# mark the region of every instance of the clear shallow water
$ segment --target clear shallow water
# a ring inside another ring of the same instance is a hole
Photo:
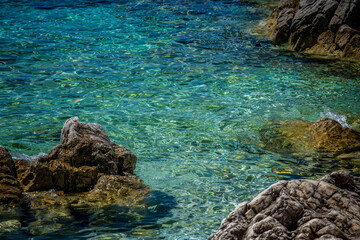
[[[272,7],[260,1],[71,1],[10,1],[2,0],[0,6],[0,144],[10,149],[13,156],[23,157],[46,153],[59,142],[61,128],[66,119],[77,115],[84,122],[96,122],[103,126],[112,140],[129,148],[139,157],[136,172],[155,192],[149,200],[149,209],[108,208],[89,213],[75,212],[76,218],[51,231],[34,236],[39,239],[53,238],[132,239],[204,239],[219,226],[221,220],[241,201],[249,200],[278,179],[315,178],[336,169],[346,169],[359,173],[356,163],[312,157],[303,158],[292,155],[278,154],[262,148],[258,131],[267,123],[300,119],[314,121],[327,111],[347,117],[347,123],[356,129],[360,127],[360,64],[326,59],[313,59],[275,47],[252,28],[270,13]],[[34,232],[31,224],[24,224],[20,230],[3,236],[9,238],[28,238]]]

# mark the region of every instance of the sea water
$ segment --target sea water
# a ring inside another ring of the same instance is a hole
[[[321,117],[347,116],[345,123],[356,129],[360,127],[360,67],[358,63],[301,55],[271,44],[258,30],[274,6],[273,2],[257,0],[140,0],[136,1],[112,0],[17,0],[1,0],[0,8],[0,144],[9,149],[14,157],[31,159],[48,152],[59,143],[61,129],[66,119],[77,115],[81,121],[101,124],[113,141],[130,149],[139,157],[135,173],[154,191],[148,200],[146,209],[136,209],[114,206],[90,212],[73,211],[74,216],[69,222],[50,217],[41,226],[32,224],[35,220],[24,214],[22,225],[9,233],[1,234],[1,238],[68,239],[205,239],[219,226],[222,219],[240,202],[249,200],[279,179],[316,178],[334,170],[343,169],[359,174],[359,164],[349,161],[276,153],[264,148],[260,140],[259,131],[264,125],[301,119],[315,122]]]

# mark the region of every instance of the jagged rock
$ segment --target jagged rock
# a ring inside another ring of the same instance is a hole
[[[19,174],[19,180],[25,191],[39,191],[52,189],[61,190],[68,192],[80,192],[89,191],[96,183],[100,175],[98,174],[120,175],[126,172],[133,173],[136,163],[136,156],[129,150],[121,145],[117,145],[109,139],[104,130],[99,124],[79,122],[79,118],[75,117],[67,120],[64,125],[61,134],[61,144],[53,148],[49,154],[38,158],[25,169],[18,166]]]
[[[359,0],[281,0],[269,18],[267,26],[270,30],[270,38],[277,43],[287,43],[291,49],[302,52],[318,54],[323,54],[346,58],[354,60],[360,60],[360,23],[359,19],[360,11],[360,5]]]
[[[31,162],[19,159],[13,160],[5,148],[0,147],[0,204],[6,203],[6,205],[19,202],[22,196],[21,206],[10,209],[22,211],[28,216],[24,218],[9,219],[6,212],[4,216],[5,221],[0,222],[0,233],[16,231],[25,224],[30,234],[37,235],[54,232],[62,228],[67,224],[76,221],[76,212],[90,216],[95,216],[104,209],[115,207],[138,209],[147,208],[145,199],[149,197],[151,189],[144,184],[142,180],[133,174],[136,164],[136,156],[128,149],[111,141],[101,126],[97,124],[80,122],[76,116],[66,121],[61,133],[61,144],[53,148],[49,154],[38,158]]]
[[[344,171],[339,171],[327,175],[317,181],[309,180],[304,180],[280,181],[274,184],[261,193],[250,202],[241,202],[222,222],[219,229],[209,237],[209,240],[222,239],[282,239],[286,240],[295,239],[313,240],[312,239],[360,239],[360,177],[355,177]]]
[[[360,151],[360,133],[350,128],[345,127],[333,119],[323,118],[315,122],[301,121],[296,121],[288,123],[277,124],[265,127],[260,131],[261,139],[267,149],[282,153],[295,153],[310,154],[316,152],[322,152],[329,153],[335,156],[342,154]]]
[[[21,201],[22,197],[22,190],[18,181],[17,178],[14,162],[9,153],[7,149],[3,147],[0,147],[0,204],[15,205]]]

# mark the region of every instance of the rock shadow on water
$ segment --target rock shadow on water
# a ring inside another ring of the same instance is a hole
[[[160,227],[158,223],[159,219],[172,216],[171,209],[177,206],[175,198],[159,191],[152,191],[144,200],[134,205],[113,204],[99,207],[80,205],[59,206],[56,204],[39,208],[23,208],[20,217],[17,221],[13,220],[13,227],[12,231],[4,232],[0,233],[1,238],[12,238],[12,236],[17,236],[17,238],[25,238],[33,236],[45,239],[68,239],[71,232],[71,238],[83,238],[99,236],[106,234],[125,234],[129,236],[134,235],[140,231],[144,235],[156,235]],[[42,193],[45,195],[55,194],[53,192],[48,194]],[[8,220],[8,224],[12,223]]]
[[[90,235],[113,232],[131,232],[135,229],[156,229],[158,219],[171,215],[170,210],[177,205],[174,198],[158,191],[154,191],[144,184],[142,180],[134,174],[137,158],[130,150],[111,141],[100,124],[80,122],[78,117],[67,119],[61,132],[61,144],[54,147],[49,154],[37,158],[31,163],[25,160],[13,159],[6,148],[0,146],[0,218],[0,232],[1,238],[13,238],[14,234],[18,238],[26,238],[32,236],[44,238],[68,238],[69,232],[78,234],[80,238]]]

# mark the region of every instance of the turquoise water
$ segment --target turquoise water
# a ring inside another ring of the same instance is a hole
[[[60,221],[61,227],[39,233],[34,230],[31,224],[23,224],[19,230],[1,236],[5,238],[122,239],[206,239],[219,225],[222,219],[240,202],[250,199],[279,179],[314,178],[337,169],[345,169],[359,173],[358,163],[282,154],[264,149],[260,140],[259,130],[268,123],[301,119],[315,122],[328,108],[333,114],[346,116],[348,124],[358,129],[360,125],[360,65],[350,62],[304,56],[274,46],[255,29],[271,11],[270,2],[233,0],[223,1],[151,0],[135,1],[88,1],[23,0],[19,1],[1,0],[0,8],[0,145],[7,147],[14,157],[34,159],[36,155],[49,152],[59,141],[61,128],[66,119],[77,115],[83,122],[95,122],[102,125],[112,140],[129,148],[138,156],[136,173],[154,192],[148,201],[147,209],[132,209],[113,207],[92,212],[76,212],[70,221],[51,219],[43,224]]]

